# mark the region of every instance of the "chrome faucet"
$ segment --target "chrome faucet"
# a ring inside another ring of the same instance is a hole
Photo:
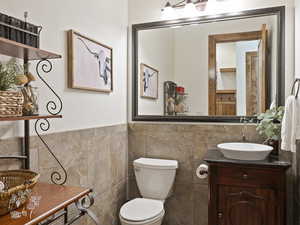
[[[246,132],[247,124],[249,121],[250,120],[245,117],[241,117],[240,122],[243,123],[242,134],[242,141],[245,142],[246,142]]]

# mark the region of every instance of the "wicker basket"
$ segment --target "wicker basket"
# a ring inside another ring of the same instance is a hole
[[[19,91],[0,91],[0,117],[11,117],[22,116],[22,112],[23,104],[24,99],[22,93]]]
[[[34,172],[26,170],[12,170],[10,171],[0,171],[0,181],[4,183],[5,187],[4,191],[0,192],[0,216],[4,215],[20,207],[25,204],[28,200],[30,196],[31,192],[33,188],[36,184],[40,175]]]

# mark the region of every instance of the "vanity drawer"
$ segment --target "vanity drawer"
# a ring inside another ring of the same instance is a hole
[[[254,187],[263,187],[261,186],[267,187],[274,186],[278,187],[282,183],[282,179],[284,178],[280,172],[280,171],[269,169],[262,168],[262,169],[253,168],[245,167],[239,167],[234,166],[230,167],[218,167],[218,174],[217,181],[219,184],[228,185],[240,185]]]

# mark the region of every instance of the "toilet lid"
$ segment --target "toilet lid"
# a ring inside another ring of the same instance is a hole
[[[121,207],[120,213],[121,217],[125,219],[125,220],[136,221],[143,221],[148,220],[154,218],[160,214],[163,210],[163,202],[158,200],[147,199],[141,198],[137,198],[128,202]]]

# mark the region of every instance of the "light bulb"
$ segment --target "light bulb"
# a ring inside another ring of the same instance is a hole
[[[171,19],[175,19],[177,15],[176,14],[175,10],[168,1],[167,3],[163,10],[162,11],[162,19],[166,20]]]
[[[194,3],[190,1],[188,1],[184,8],[184,16],[187,17],[193,17],[199,15],[199,13]]]
[[[208,14],[213,14],[219,12],[219,10],[224,10],[222,11],[226,10],[226,7],[222,6],[221,7],[221,3],[218,4],[216,0],[209,0],[206,7],[206,10]]]

